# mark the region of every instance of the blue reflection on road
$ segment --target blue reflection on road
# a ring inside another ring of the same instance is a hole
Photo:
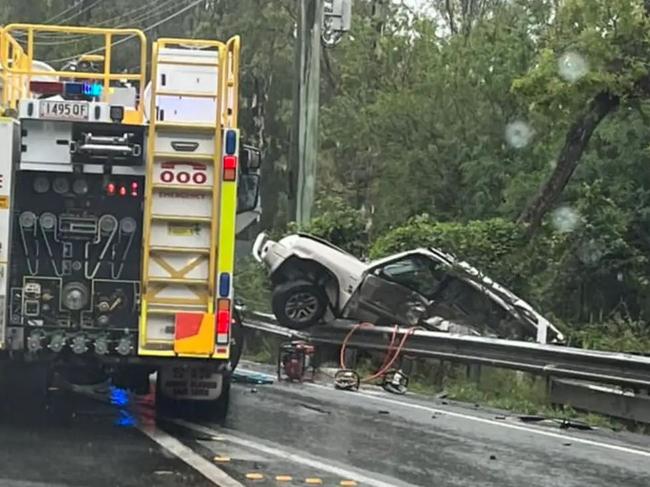
[[[122,427],[132,427],[136,425],[136,420],[133,414],[125,408],[128,407],[130,400],[128,392],[126,390],[111,386],[109,395],[110,403],[119,408],[119,417],[115,420],[114,425]]]

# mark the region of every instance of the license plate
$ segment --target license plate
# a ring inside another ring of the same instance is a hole
[[[79,120],[84,121],[89,119],[89,104],[86,102],[62,101],[52,101],[42,100],[40,103],[40,118],[46,119],[67,120]]]
[[[168,397],[177,399],[200,400],[211,400],[216,399],[220,395],[222,387],[222,375],[211,371],[210,369],[183,367],[166,367],[161,370],[157,380],[161,380],[164,394]]]

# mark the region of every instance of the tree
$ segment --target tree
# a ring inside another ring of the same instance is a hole
[[[549,118],[552,112],[560,116],[553,121],[556,126],[567,126],[564,144],[559,152],[554,169],[535,197],[520,214],[518,221],[527,224],[531,235],[538,229],[544,216],[558,199],[573,175],[594,132],[604,118],[618,108],[621,103],[627,104],[648,94],[650,79],[646,66],[649,60],[646,40],[649,24],[650,2],[638,0],[597,0],[586,3],[582,0],[568,0],[561,4],[555,20],[545,34],[536,68],[516,82],[514,87],[528,96],[534,109],[544,113]]]

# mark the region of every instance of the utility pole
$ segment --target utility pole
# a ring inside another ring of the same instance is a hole
[[[296,73],[294,97],[291,166],[291,178],[292,214],[294,214],[299,227],[303,227],[310,221],[315,189],[318,142],[321,31],[323,10],[323,0],[298,0],[298,16],[297,39],[295,65]]]
[[[340,41],[343,33],[349,30],[351,11],[351,0],[298,0],[297,42],[295,52],[295,62],[296,74],[294,87],[292,136],[290,155],[290,192],[291,212],[300,228],[304,227],[311,218],[314,201],[318,154],[320,74],[321,43],[328,47],[335,45]]]

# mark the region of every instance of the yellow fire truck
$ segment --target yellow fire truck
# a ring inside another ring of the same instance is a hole
[[[54,371],[74,383],[109,378],[117,386],[146,392],[151,374],[156,371],[156,405],[172,411],[178,407],[222,418],[227,411],[230,375],[241,353],[241,332],[233,297],[233,274],[236,233],[259,213],[259,151],[241,144],[237,126],[240,38],[224,41],[160,38],[153,42],[150,57],[144,32],[134,29],[112,29],[25,24],[12,24],[0,29],[0,367],[0,400],[10,396],[19,384],[45,391]],[[55,63],[37,59],[40,41],[55,35],[95,40],[101,47]],[[127,40],[136,54],[136,67],[125,71],[116,61]]]

